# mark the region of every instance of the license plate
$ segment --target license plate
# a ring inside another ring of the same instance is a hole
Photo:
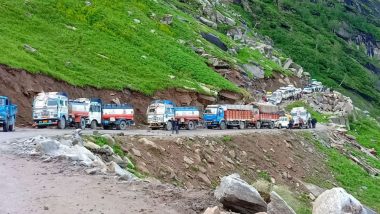
[[[43,120],[43,123],[48,123],[48,120]]]
[[[114,116],[113,118],[112,116],[110,119],[111,122],[114,122],[115,120]]]

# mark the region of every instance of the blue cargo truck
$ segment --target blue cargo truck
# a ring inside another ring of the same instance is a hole
[[[4,96],[0,96],[0,126],[2,126],[4,132],[13,131],[15,131],[15,127],[17,110],[17,106],[13,104],[12,103],[10,99],[10,98]]]

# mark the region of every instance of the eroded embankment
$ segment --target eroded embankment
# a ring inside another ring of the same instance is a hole
[[[139,122],[143,122],[145,117],[146,108],[153,99],[170,99],[180,105],[190,105],[203,106],[217,101],[230,103],[235,102],[235,100],[224,97],[215,98],[199,94],[199,93],[182,90],[170,89],[158,92],[151,97],[145,95],[141,93],[125,89],[121,91],[98,89],[91,87],[77,87],[41,74],[32,74],[23,70],[10,68],[4,65],[0,65],[0,95],[3,95],[11,97],[14,103],[18,105],[19,112],[17,118],[17,122],[18,126],[28,126],[32,124],[32,105],[33,97],[38,93],[42,91],[63,91],[69,94],[70,99],[85,97],[100,98],[105,102],[113,102],[113,100],[117,99],[122,103],[128,103],[133,105],[135,109],[136,120]],[[226,96],[230,94],[229,92]]]

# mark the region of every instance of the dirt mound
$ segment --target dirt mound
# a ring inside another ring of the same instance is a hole
[[[123,149],[134,159],[139,170],[163,181],[189,188],[195,187],[207,189],[214,188],[218,185],[221,177],[227,175],[234,173],[239,173],[243,179],[252,183],[259,178],[270,181],[275,179],[276,184],[284,184],[298,189],[302,188],[299,180],[310,178],[316,175],[322,176],[328,180],[333,180],[325,165],[323,156],[319,153],[315,151],[314,146],[294,133],[284,131],[276,133],[265,133],[245,134],[233,136],[215,137],[195,137],[173,138],[145,138],[149,141],[154,143],[149,143],[136,137],[119,136],[117,139],[121,144]],[[136,150],[139,151],[136,156]]]

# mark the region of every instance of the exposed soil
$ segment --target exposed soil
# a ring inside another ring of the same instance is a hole
[[[272,133],[262,133],[244,134],[233,136],[207,137],[157,138],[147,138],[157,144],[160,149],[153,148],[138,141],[138,138],[129,136],[118,137],[118,140],[122,142],[123,149],[136,161],[138,170],[164,181],[189,188],[197,187],[207,189],[214,188],[219,182],[221,177],[233,173],[239,173],[246,181],[253,182],[259,178],[265,179],[269,181],[271,177],[275,179],[276,184],[283,184],[294,188],[298,190],[302,190],[302,186],[299,181],[316,176],[326,180],[334,180],[327,167],[324,162],[324,157],[314,149],[313,145],[299,137],[300,133],[295,133],[287,131],[280,131]],[[137,149],[141,152],[141,158],[133,154],[132,148]],[[192,160],[193,164],[189,163],[186,158]]]

